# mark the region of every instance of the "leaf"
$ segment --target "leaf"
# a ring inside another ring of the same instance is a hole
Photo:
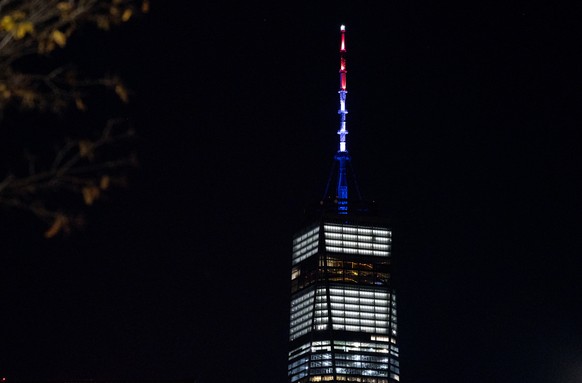
[[[109,176],[107,175],[105,175],[101,177],[99,187],[103,190],[105,190],[109,188],[111,180]]]
[[[32,91],[27,90],[23,90],[17,95],[21,97],[21,102],[24,107],[30,108],[34,107],[37,98],[37,94],[36,94]]]
[[[86,105],[80,97],[76,97],[75,100],[75,104],[78,110],[84,111],[88,110],[87,109]]]
[[[91,159],[93,156],[93,145],[91,141],[86,140],[83,140],[79,141],[79,155],[83,158],[87,158]]]
[[[93,204],[96,199],[100,196],[100,189],[95,186],[86,186],[88,187],[83,187],[82,191],[83,199],[85,203],[85,204],[89,206]]]
[[[6,84],[0,82],[0,96],[5,99],[9,99],[11,97],[12,93],[8,87],[7,88]]]
[[[132,10],[128,8],[129,9],[125,9],[121,17],[121,18],[123,22],[126,22],[130,19],[132,15]]]
[[[15,21],[21,21],[25,19],[26,15],[26,13],[22,11],[19,10],[12,13],[12,16]]]
[[[50,228],[44,233],[44,237],[48,239],[48,238],[52,238],[57,235],[57,234],[63,230],[66,230],[68,225],[68,220],[64,215],[59,213],[60,214],[57,214]]]
[[[72,8],[71,3],[69,2],[64,1],[62,2],[58,2],[56,6],[59,11],[63,12],[67,12],[71,10]]]
[[[66,45],[66,42],[67,38],[65,34],[57,29],[51,33],[51,37],[54,42],[62,48]]]
[[[110,26],[110,22],[108,18],[105,16],[97,16],[96,19],[96,21],[98,28],[105,30],[109,30]]]
[[[115,92],[120,98],[124,103],[127,103],[129,101],[128,97],[128,93],[124,86],[121,84],[116,84],[115,87]]]
[[[6,31],[10,31],[14,29],[16,24],[14,20],[11,16],[7,15],[1,18],[0,21],[0,28]]]
[[[24,38],[27,34],[32,34],[34,30],[33,24],[30,22],[22,22],[17,25],[16,30],[15,37],[16,39],[20,39]]]
[[[46,40],[46,41],[41,40],[39,43],[39,47],[38,50],[40,54],[45,54],[50,52],[54,50],[55,48],[56,47],[54,42],[50,40]]]

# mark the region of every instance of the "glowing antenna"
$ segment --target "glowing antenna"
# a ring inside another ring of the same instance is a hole
[[[346,114],[348,113],[346,109],[347,81],[347,74],[345,54],[346,53],[345,34],[345,27],[343,24],[340,28],[341,34],[340,57],[340,88],[339,92],[340,96],[340,109],[338,112],[340,115],[340,128],[338,132],[340,136],[340,143],[339,152],[347,152],[346,143],[346,137],[347,133],[346,124]]]
[[[348,207],[347,204],[348,195],[347,172],[347,163],[350,159],[347,150],[346,136],[348,133],[346,126],[346,115],[348,112],[346,108],[347,84],[347,74],[345,54],[346,54],[345,29],[345,25],[341,25],[340,30],[341,34],[340,49],[340,88],[339,92],[340,98],[340,108],[338,112],[340,115],[340,128],[337,132],[340,138],[338,152],[335,157],[339,164],[339,169],[337,190],[338,204],[338,212],[341,214],[347,214]]]

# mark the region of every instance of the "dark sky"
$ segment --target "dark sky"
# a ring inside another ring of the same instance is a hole
[[[393,226],[399,313],[402,381],[409,383],[466,382],[574,383],[582,380],[582,314],[580,214],[580,102],[581,6],[490,4],[449,6],[433,2],[387,2],[382,6],[366,6],[353,2],[248,2],[207,4],[154,1],[150,14],[110,34],[87,33],[76,48],[91,65],[120,73],[134,93],[127,113],[136,123],[140,164],[129,189],[116,192],[89,211],[87,229],[68,238],[42,239],[42,227],[25,217],[6,214],[2,219],[0,261],[0,374],[12,380],[194,378],[202,382],[286,382],[286,372],[291,237],[302,223],[304,207],[321,199],[336,148],[339,25],[347,24],[348,64],[348,144],[363,195],[379,202]]]

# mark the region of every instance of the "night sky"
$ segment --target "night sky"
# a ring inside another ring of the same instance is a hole
[[[383,6],[365,6],[355,2],[242,2],[238,3],[154,2],[150,13],[108,34],[86,31],[72,48],[72,57],[120,74],[134,93],[126,113],[135,123],[140,166],[131,176],[129,189],[118,190],[88,210],[88,227],[66,238],[43,239],[43,226],[29,217],[3,211],[0,221],[0,375],[14,381],[69,379],[195,379],[200,382],[286,382],[291,237],[301,227],[305,207],[321,200],[337,146],[338,113],[339,25],[346,23],[348,58],[348,145],[363,196],[377,201],[394,231],[395,282],[398,294],[402,382],[486,382],[577,383],[582,381],[581,188],[580,136],[582,7],[507,2],[452,6],[431,2],[384,2]]]

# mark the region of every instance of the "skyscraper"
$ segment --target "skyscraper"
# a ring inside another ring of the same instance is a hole
[[[391,283],[391,252],[392,232],[374,212],[373,206],[362,200],[351,170],[351,159],[347,150],[346,99],[347,93],[345,28],[342,24],[340,47],[340,110],[339,148],[334,157],[334,166],[322,202],[312,215],[306,226],[293,237],[288,381],[292,383],[319,382],[347,382],[390,383],[400,381],[399,364],[399,353],[397,340],[396,295]]]

